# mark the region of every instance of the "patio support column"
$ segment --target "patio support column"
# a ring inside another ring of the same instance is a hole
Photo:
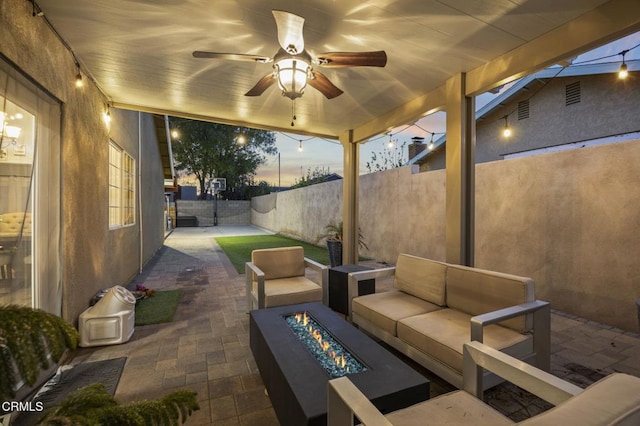
[[[358,208],[359,186],[359,144],[353,140],[353,130],[349,130],[339,138],[344,150],[343,161],[344,172],[343,185],[343,210],[342,214],[343,220],[343,264],[352,264],[357,263],[358,255]]]
[[[475,178],[475,122],[474,118],[475,98],[466,96],[466,75],[462,73],[446,81],[446,133],[447,137],[446,148],[446,217],[445,222],[446,262],[463,265],[474,266],[474,208]]]

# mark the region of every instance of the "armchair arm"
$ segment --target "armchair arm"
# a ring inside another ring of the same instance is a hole
[[[264,284],[265,278],[264,272],[253,263],[251,262],[245,262],[245,269],[246,294],[247,302],[247,313],[253,309],[253,298],[252,294],[253,286],[253,280],[255,275],[257,282],[257,298],[258,308],[260,309],[264,308],[265,302],[265,297]]]
[[[347,287],[348,313],[347,317],[350,321],[351,318],[351,301],[358,293],[358,282],[371,279],[394,275],[396,268],[394,267],[388,267],[371,270],[353,272],[348,274],[348,289]]]
[[[322,302],[324,305],[328,305],[328,297],[329,292],[328,283],[328,268],[327,266],[313,260],[305,257],[304,260],[305,266],[317,271],[320,272],[321,276],[322,298]]]
[[[327,409],[327,424],[334,426],[354,426],[354,413],[364,425],[368,425],[391,426],[392,425],[384,416],[346,376],[328,381]]]
[[[481,343],[476,341],[463,344],[463,389],[483,401],[483,388],[482,383],[483,369],[486,369],[516,385],[553,404],[557,405],[582,392],[583,389],[548,373]]]

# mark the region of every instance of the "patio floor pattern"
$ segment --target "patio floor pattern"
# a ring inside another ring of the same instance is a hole
[[[249,316],[245,311],[244,276],[237,273],[213,238],[217,236],[258,234],[267,232],[253,227],[218,226],[206,228],[178,228],[167,237],[164,245],[128,287],[140,284],[155,290],[182,288],[183,297],[172,323],[137,326],[130,341],[124,344],[80,349],[73,353],[72,364],[127,356],[127,361],[115,395],[120,402],[157,398],[171,391],[187,388],[198,392],[199,410],[189,418],[186,425],[219,425],[266,426],[279,424],[268,397],[249,347]],[[640,376],[640,336],[553,310],[552,315],[552,373],[584,387],[615,370]],[[486,401],[516,422],[550,408],[549,404],[510,384],[502,384],[486,393]],[[413,366],[432,380],[431,397],[454,389],[450,385],[418,366]],[[376,282],[378,291],[390,286],[390,280]]]

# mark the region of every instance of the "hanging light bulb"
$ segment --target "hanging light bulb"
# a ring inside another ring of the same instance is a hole
[[[625,55],[628,51],[629,50],[624,50],[626,51],[621,52],[622,58],[622,63],[619,70],[618,74],[618,78],[621,79],[626,79],[628,76],[628,70],[627,65],[625,62]]]
[[[83,87],[83,82],[82,75],[81,75],[79,63],[76,62],[77,73],[76,74],[75,85],[78,89],[79,88]]]
[[[434,148],[434,143],[433,139],[434,137],[434,133],[431,133],[431,136],[430,141],[428,145],[428,149],[431,150],[435,149]]]
[[[506,137],[510,137],[512,132],[509,126],[508,121],[508,116],[504,116],[503,118],[505,119],[505,125],[503,131],[503,136]]]
[[[300,152],[304,151],[303,150],[302,140],[299,140],[299,144],[298,151]]]
[[[242,134],[240,134],[237,139],[237,143],[240,145],[244,145],[246,143],[246,139],[244,135]]]
[[[388,144],[387,144],[389,149],[391,149],[392,148],[394,144],[392,139],[392,135],[390,134],[389,135],[389,139]]]
[[[108,106],[105,112],[103,114],[103,119],[106,124],[109,125],[111,122],[110,110]]]
[[[176,129],[172,129],[174,130],[171,130],[171,137],[175,139],[179,137],[179,133]]]

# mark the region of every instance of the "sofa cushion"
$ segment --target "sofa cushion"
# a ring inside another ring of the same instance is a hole
[[[445,306],[445,282],[447,267],[444,263],[405,254],[400,254],[397,261],[394,280],[394,287],[399,290],[440,306]]]
[[[640,378],[622,373],[614,373],[600,380],[586,388],[583,392],[563,403],[545,412],[520,423],[527,426],[540,425],[613,425],[628,426],[640,424]]]
[[[265,308],[288,305],[310,302],[322,301],[322,289],[319,285],[308,279],[302,276],[293,277],[269,280],[265,285]],[[257,300],[257,282],[253,282],[253,293]]]
[[[252,262],[265,273],[265,280],[270,280],[288,277],[301,276],[305,275],[304,252],[303,247],[299,246],[283,247],[268,249],[252,250]]]
[[[456,265],[449,265],[446,278],[447,288],[447,306],[473,316],[535,300],[534,289],[534,282],[530,278]],[[519,332],[524,332],[532,328],[532,318],[522,316],[500,323]]]
[[[500,425],[511,425],[515,423],[497,411],[465,391],[455,391],[388,414],[384,416],[394,425],[412,426],[422,426],[430,423],[442,425],[485,425],[489,426]]]
[[[440,309],[441,307],[400,291],[390,291],[386,292],[371,294],[357,297],[352,300],[352,312],[361,316],[376,326],[389,333],[396,336],[396,322],[400,319]]]
[[[452,309],[447,308],[436,311],[410,317],[399,320],[397,326],[397,335],[399,339],[418,349],[422,352],[435,358],[447,365],[462,373],[463,344],[470,341],[470,323],[471,315]],[[484,326],[483,342],[487,345],[515,356],[526,354],[532,350],[532,338],[528,335],[524,335],[513,330],[499,325]]]

